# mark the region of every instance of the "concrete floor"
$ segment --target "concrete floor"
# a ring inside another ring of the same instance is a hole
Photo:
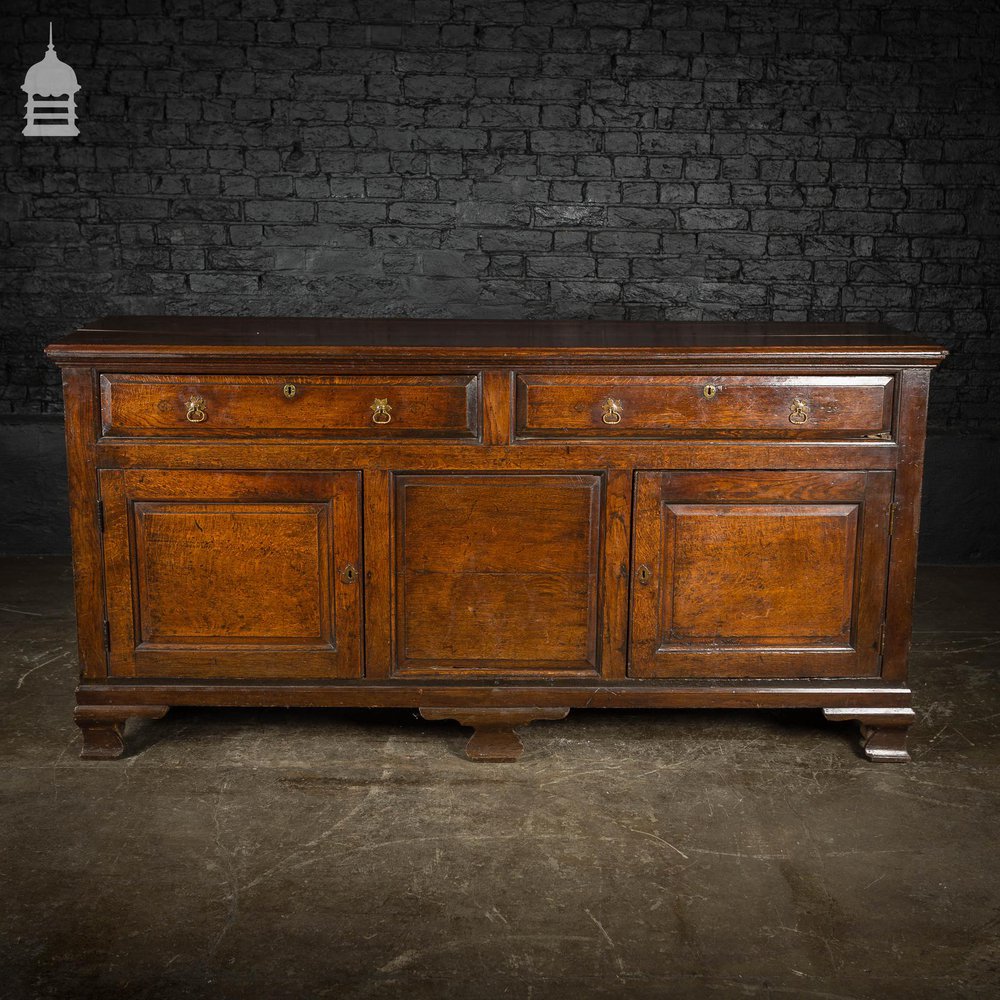
[[[920,720],[911,737],[912,765],[869,765],[856,752],[856,727],[824,723],[818,712],[574,712],[565,722],[537,723],[525,731],[526,754],[518,765],[474,765],[460,756],[465,737],[456,724],[427,724],[408,712],[175,710],[165,720],[130,722],[130,757],[114,763],[81,762],[71,714],[76,669],[69,567],[64,559],[0,560],[0,998],[408,998],[412,1000],[775,997],[846,999],[1000,996],[1000,685],[1000,569],[931,567],[921,573],[912,675]]]

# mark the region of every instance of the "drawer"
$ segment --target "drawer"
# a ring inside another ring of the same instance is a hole
[[[553,375],[520,373],[516,382],[516,435],[521,438],[586,437],[646,437],[843,438],[891,439],[893,376],[710,375]]]
[[[137,374],[106,374],[101,377],[102,432],[108,436],[210,438],[295,437],[354,439],[405,438],[477,438],[479,433],[479,376],[467,374],[453,375],[262,376],[232,375],[192,376]]]

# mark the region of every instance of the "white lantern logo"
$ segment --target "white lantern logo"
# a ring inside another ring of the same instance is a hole
[[[75,94],[81,89],[73,69],[57,57],[52,40],[52,27],[50,21],[48,49],[43,59],[29,68],[21,89],[28,95],[26,114],[26,124],[22,134],[29,136],[75,136],[80,134],[76,124]]]

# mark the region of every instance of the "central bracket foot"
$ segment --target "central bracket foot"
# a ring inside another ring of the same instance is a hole
[[[569,712],[569,707],[473,708],[421,707],[418,712],[425,720],[434,721],[453,719],[463,726],[472,727],[474,731],[465,749],[468,759],[480,762],[513,762],[519,759],[523,752],[523,746],[514,729],[540,719],[557,720],[565,718]]]

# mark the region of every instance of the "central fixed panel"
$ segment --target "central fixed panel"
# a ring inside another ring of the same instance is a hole
[[[395,645],[394,675],[567,674],[595,675],[599,668],[598,641],[602,479],[599,475],[400,475],[395,476]]]

